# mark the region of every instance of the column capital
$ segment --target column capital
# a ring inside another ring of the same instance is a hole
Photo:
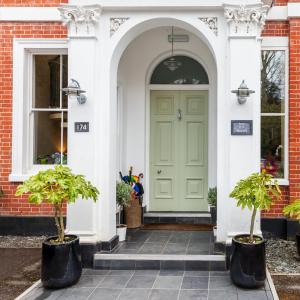
[[[102,10],[101,5],[88,5],[84,6],[70,5],[62,5],[58,8],[63,24],[67,26],[69,31],[69,37],[91,37],[95,36],[95,28],[99,20]]]
[[[229,26],[229,36],[234,37],[234,36],[239,37],[254,37],[259,36],[264,25],[270,5],[260,4],[256,5],[224,5],[224,12],[225,18]]]

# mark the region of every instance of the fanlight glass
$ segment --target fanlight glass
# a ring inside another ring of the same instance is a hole
[[[209,82],[207,74],[205,70],[201,64],[195,60],[189,57],[183,56],[174,56],[175,60],[181,65],[174,70],[170,70],[170,69],[166,67],[166,62],[171,58],[168,58],[161,62],[155,69],[152,75],[150,83],[153,84],[208,84]]]

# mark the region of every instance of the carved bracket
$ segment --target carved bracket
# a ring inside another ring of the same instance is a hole
[[[101,14],[102,9],[99,5],[83,6],[64,5],[58,8],[64,25],[68,26],[70,35],[93,35],[94,33],[95,26],[98,22]]]
[[[130,18],[126,18],[124,17],[122,18],[110,18],[110,36],[111,36],[119,29],[121,25],[129,19]]]
[[[266,17],[270,6],[267,5],[251,6],[239,5],[241,6],[229,7],[225,7],[224,11],[225,17],[230,27],[230,34],[233,35],[258,35],[265,24]]]
[[[217,37],[218,33],[218,18],[216,17],[200,17],[199,20],[200,20],[206,24],[214,33]]]

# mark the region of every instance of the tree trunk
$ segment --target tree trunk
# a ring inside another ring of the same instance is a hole
[[[250,240],[249,240],[251,244],[253,242],[253,238],[254,226],[255,218],[257,210],[255,207],[252,214],[251,222],[250,231]]]

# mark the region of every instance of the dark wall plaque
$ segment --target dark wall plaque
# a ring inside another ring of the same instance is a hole
[[[252,135],[253,133],[253,121],[251,120],[232,120],[231,123],[231,135]]]
[[[89,122],[76,122],[74,123],[75,127],[75,132],[89,132]]]

